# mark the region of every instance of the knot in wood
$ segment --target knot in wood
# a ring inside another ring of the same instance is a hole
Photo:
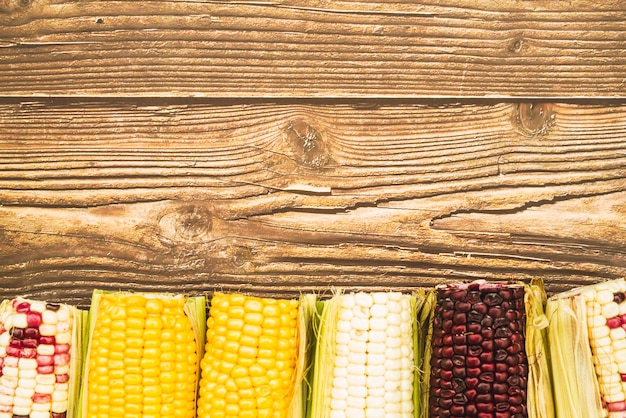
[[[301,164],[310,168],[320,169],[326,165],[330,159],[325,142],[319,132],[303,119],[296,119],[289,122],[284,129],[283,133],[283,137],[293,153]]]
[[[197,206],[188,206],[180,209],[175,216],[174,229],[179,237],[183,240],[188,241],[198,240],[204,236],[211,230],[212,224],[211,215],[207,209]]]
[[[509,46],[508,49],[510,53],[517,54],[521,52],[523,47],[524,47],[524,40],[521,38],[517,38],[512,41]]]
[[[520,103],[516,105],[515,119],[514,123],[518,126],[522,133],[528,136],[547,135],[554,122],[555,116],[552,110],[552,104],[524,103]]]

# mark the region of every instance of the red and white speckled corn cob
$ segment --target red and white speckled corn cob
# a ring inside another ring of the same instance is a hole
[[[77,322],[77,309],[66,305],[48,303],[17,298],[0,304],[0,418],[68,418],[68,404],[71,394],[70,381],[79,375],[71,365],[72,345],[77,343],[78,333],[74,328]]]

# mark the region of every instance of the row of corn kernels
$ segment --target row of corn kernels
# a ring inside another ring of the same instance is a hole
[[[0,418],[75,417],[386,417],[625,417],[626,411],[626,302],[626,282],[620,280],[577,289],[546,299],[541,284],[475,282],[442,286],[409,294],[397,292],[353,293],[338,291],[324,301],[311,294],[292,300],[262,298],[238,294],[213,293],[207,317],[206,298],[164,294],[94,292],[89,313],[61,304],[49,304],[20,298],[0,304]]]

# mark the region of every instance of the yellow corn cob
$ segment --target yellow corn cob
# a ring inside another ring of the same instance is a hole
[[[149,294],[105,293],[96,291],[92,300],[91,332],[86,365],[83,398],[83,405],[88,417],[123,417],[127,418],[152,417],[195,417],[195,402],[198,377],[198,361],[202,343],[199,339],[200,330],[195,327],[196,315],[204,322],[204,298],[186,298],[179,296]]]
[[[198,418],[229,417],[297,417],[302,415],[302,392],[298,389],[303,375],[302,311],[297,300],[283,300],[255,297],[238,294],[215,293],[212,299],[209,317],[207,321],[207,332],[206,353],[201,363],[202,377],[200,384],[198,407]]]

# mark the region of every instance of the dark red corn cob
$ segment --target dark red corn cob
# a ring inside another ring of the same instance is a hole
[[[526,417],[527,359],[524,345],[526,318],[524,300],[524,289],[522,285],[473,283],[438,287],[437,300],[434,313],[430,384],[430,418],[450,417],[503,417],[519,418]]]

